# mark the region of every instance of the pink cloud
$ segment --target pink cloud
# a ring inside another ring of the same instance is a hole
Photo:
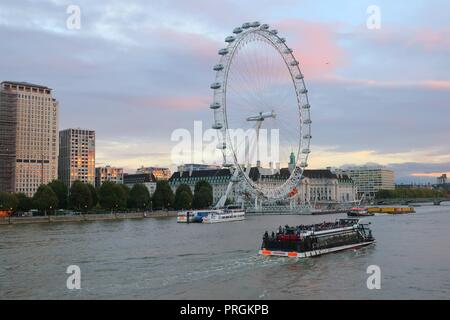
[[[432,172],[428,173],[412,173],[411,176],[418,177],[439,177],[443,174],[447,174],[445,175],[450,176],[450,172]]]
[[[151,97],[145,97],[137,98],[133,99],[131,103],[140,107],[159,108],[182,110],[196,110],[205,108],[209,105],[211,98],[202,96],[153,96]]]
[[[347,64],[348,60],[346,53],[337,43],[336,30],[339,26],[338,24],[326,24],[318,22],[311,22],[298,19],[286,19],[278,22],[274,24],[286,38],[286,42],[290,47],[294,49],[294,54],[301,64],[302,71],[307,78],[319,78]]]
[[[157,36],[160,40],[159,46],[168,46],[175,50],[195,56],[201,59],[218,59],[217,51],[221,44],[203,35],[189,32],[181,32],[177,30],[168,28],[159,28],[157,29],[152,29],[150,32],[153,36]]]
[[[429,80],[427,81],[423,81],[423,85],[426,87],[433,89],[444,90],[450,90],[450,81],[443,81],[433,80]]]
[[[442,30],[425,29],[421,29],[417,30],[409,42],[412,45],[418,45],[422,47],[428,51],[450,51],[450,30],[440,29]]]

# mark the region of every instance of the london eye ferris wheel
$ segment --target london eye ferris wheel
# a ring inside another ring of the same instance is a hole
[[[225,38],[226,46],[218,51],[221,60],[212,68],[216,73],[215,80],[210,86],[213,91],[213,101],[210,105],[214,115],[213,129],[217,129],[219,142],[217,147],[223,152],[224,165],[235,167],[235,177],[243,181],[247,190],[259,197],[269,199],[287,199],[294,188],[298,186],[307,162],[310,151],[311,128],[310,109],[308,94],[299,61],[295,57],[293,51],[275,29],[270,29],[269,25],[256,22],[242,24],[233,30],[233,34]],[[252,168],[267,168],[273,174],[279,174],[281,165],[283,167],[293,152],[295,160],[282,183],[274,185],[260,182],[251,175]],[[237,131],[241,133],[251,132],[243,140],[236,136]],[[263,145],[267,147],[262,150]]]

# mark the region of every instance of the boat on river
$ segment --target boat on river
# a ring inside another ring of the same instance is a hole
[[[348,218],[344,219],[339,219],[334,222],[325,222],[320,224],[308,225],[302,225],[294,227],[285,226],[284,228],[280,227],[276,234],[274,231],[270,236],[266,230],[264,235],[261,250],[259,250],[259,255],[272,256],[292,257],[301,258],[310,257],[339,251],[366,246],[373,244],[375,240],[369,227],[369,223],[361,223],[359,219],[353,218]]]
[[[192,210],[180,211],[177,216],[177,222],[180,223],[202,223],[205,217],[212,214],[220,213],[224,210],[212,209],[207,209],[203,210]]]
[[[347,212],[347,216],[352,217],[363,217],[374,216],[374,213],[368,211],[368,208],[364,207],[353,207]]]
[[[224,209],[219,211],[215,210],[212,212],[207,216],[203,218],[203,223],[218,223],[238,221],[245,220],[245,210],[239,206],[229,206]]]

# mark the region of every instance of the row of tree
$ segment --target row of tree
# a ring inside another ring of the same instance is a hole
[[[58,209],[70,209],[87,212],[93,208],[100,208],[108,210],[113,210],[136,209],[141,210],[153,208],[157,209],[172,208],[179,209],[185,209],[194,208],[198,209],[208,207],[212,205],[213,199],[212,187],[207,181],[199,181],[195,186],[193,195],[190,187],[185,184],[180,185],[177,189],[174,195],[167,181],[158,181],[152,198],[146,186],[142,184],[135,184],[131,189],[125,185],[108,182],[103,183],[100,188],[96,188],[90,184],[86,184],[80,181],[75,181],[69,189],[59,180],[55,180],[46,185],[41,185],[32,198],[28,197],[22,193],[11,194],[9,193],[0,193],[0,210],[6,210],[26,212],[32,209],[36,209],[43,213],[52,212]]]
[[[443,192],[438,190],[423,188],[397,188],[393,190],[379,190],[376,195],[376,199],[382,199],[403,198],[439,198],[444,196]]]

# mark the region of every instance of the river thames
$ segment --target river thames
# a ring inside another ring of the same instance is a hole
[[[175,218],[112,221],[108,222],[83,222],[0,226],[0,299],[450,299],[450,204],[416,207],[416,213],[407,215],[378,215],[363,220],[370,221],[377,244],[365,248],[300,260],[285,258],[257,256],[263,233],[287,224],[295,225],[330,221],[346,215],[308,216],[249,216],[245,221],[210,225],[196,224],[177,224]],[[81,270],[81,290],[69,290],[66,286],[67,277],[66,270],[69,265],[78,265]],[[368,290],[366,283],[369,276],[366,271],[371,264],[381,268],[381,290]]]

